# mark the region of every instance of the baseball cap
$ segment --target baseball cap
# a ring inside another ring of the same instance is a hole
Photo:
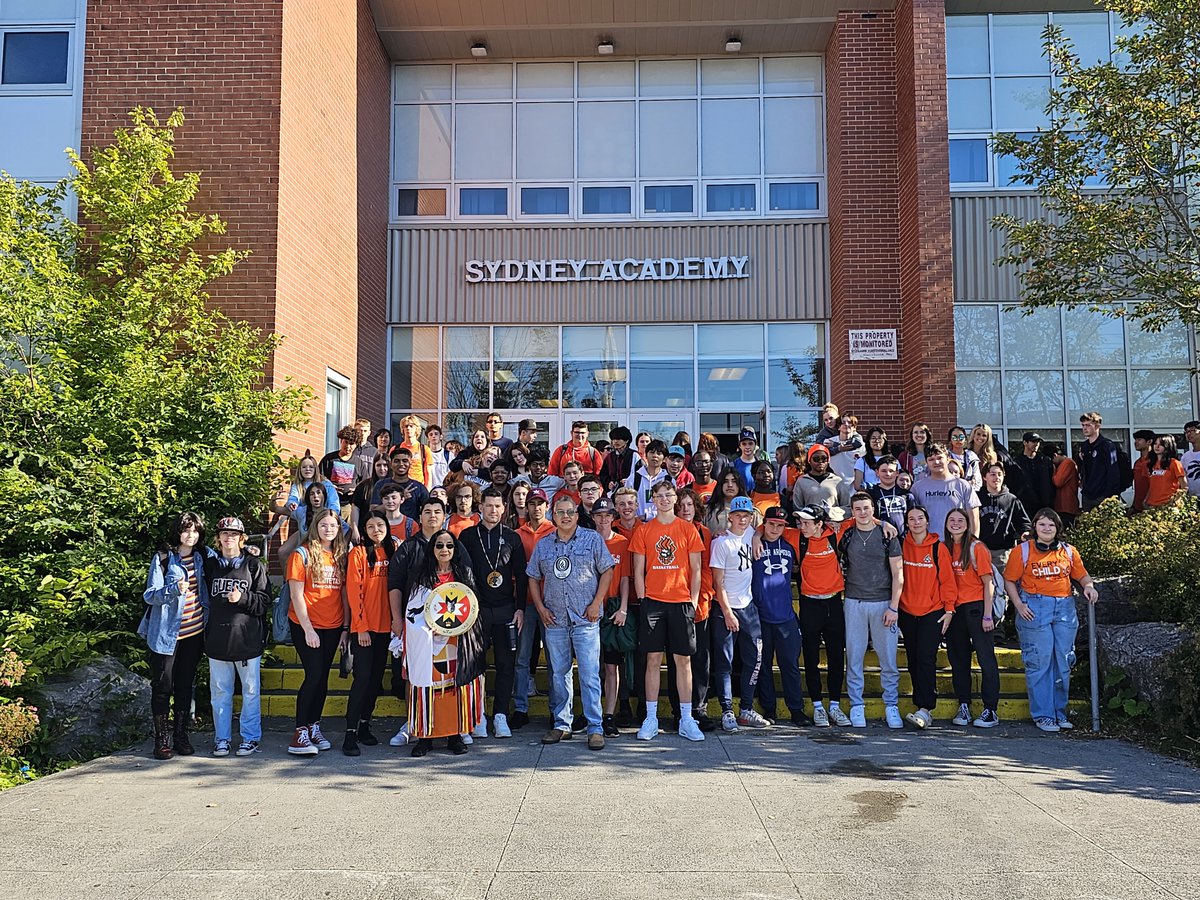
[[[672,445],[669,449],[668,456],[673,456],[686,457],[687,454],[684,448],[678,445]]]
[[[243,523],[238,517],[228,516],[220,519],[217,524],[217,532],[225,531],[238,533],[244,535],[246,532]]]
[[[610,500],[606,497],[601,497],[595,501],[591,509],[591,514],[594,516],[601,513],[611,514],[615,515],[615,510]]]
[[[526,503],[533,501],[537,501],[545,503],[550,502],[544,489],[536,488],[530,492],[527,498]]]
[[[1024,441],[1034,441],[1041,442],[1042,440],[1041,436],[1035,432],[1024,432],[1022,439]]]
[[[825,520],[826,514],[824,508],[818,505],[811,504],[803,507],[795,513],[796,517],[803,520],[820,522]]]
[[[520,421],[518,428],[519,431],[537,431],[538,429],[536,422],[530,419],[524,419]]]
[[[772,506],[767,509],[763,519],[770,520],[787,522],[787,513],[781,506]]]
[[[745,427],[741,429],[739,436],[739,442],[743,440],[751,440],[757,442],[756,432],[751,428]]]
[[[824,453],[827,458],[829,457],[829,449],[822,444],[818,443],[810,447],[807,453],[807,459],[811,461],[814,455],[819,452]]]
[[[737,496],[732,499],[730,506],[730,513],[737,512],[744,512],[753,513],[755,509],[753,504],[749,497],[743,496]]]

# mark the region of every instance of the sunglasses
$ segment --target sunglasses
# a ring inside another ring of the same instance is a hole
[[[434,549],[439,550],[453,550],[455,545],[452,543],[439,543],[434,545]]]

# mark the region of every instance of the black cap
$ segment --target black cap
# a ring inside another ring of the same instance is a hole
[[[591,513],[593,517],[597,514],[604,513],[615,515],[615,509],[610,500],[606,497],[599,497],[592,506]]]
[[[536,422],[530,419],[524,419],[519,422],[518,431],[537,431],[538,429]]]
[[[1032,441],[1041,442],[1042,440],[1041,436],[1035,432],[1024,432],[1022,440],[1025,441]]]

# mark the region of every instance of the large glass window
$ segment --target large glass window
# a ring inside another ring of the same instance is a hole
[[[415,190],[442,188],[455,198],[441,216],[452,220],[483,215],[509,219],[536,217],[598,218],[814,216],[824,212],[825,155],[823,62],[819,56],[508,63],[415,64],[394,66],[392,186],[402,200],[392,208],[400,220],[429,214],[407,202]],[[523,188],[562,183],[578,201],[545,205],[523,201]],[[620,202],[600,202],[586,193],[609,183],[621,193]],[[465,193],[479,189],[506,191],[505,195]]]
[[[697,343],[699,399],[702,406],[718,406],[747,404],[762,405],[764,394],[763,330],[762,324],[742,325],[698,325],[697,330]]]
[[[568,326],[563,328],[562,339],[563,374],[563,405],[567,408],[602,409],[625,407],[628,376],[625,346],[625,329],[621,326]]]
[[[694,406],[694,377],[693,328],[689,325],[665,325],[661,326],[631,326],[629,330],[630,378],[630,406],[666,408]]]
[[[68,31],[12,31],[3,34],[2,51],[3,59],[0,82],[5,85],[66,85],[68,80],[68,57],[69,35]]]
[[[768,405],[786,408],[818,407],[826,402],[824,330],[820,325],[803,323],[770,323],[767,327],[768,364],[769,368]]]
[[[545,326],[514,326],[494,328],[493,407],[503,409],[556,408],[559,402],[558,328]]]
[[[439,406],[438,331],[437,327],[403,327],[392,329],[391,366],[391,394],[393,407],[403,409],[435,408]]]
[[[442,359],[443,363],[445,407],[449,409],[490,408],[491,354],[489,327],[450,327],[444,329]]]

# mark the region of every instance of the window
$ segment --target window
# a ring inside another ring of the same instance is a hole
[[[444,377],[444,405],[449,409],[490,408],[491,354],[489,327],[449,327],[444,329],[442,358]]]
[[[636,407],[653,408],[694,407],[694,373],[693,330],[691,325],[671,325],[667,326],[630,326],[629,333],[630,372],[630,404]]]
[[[444,189],[454,193],[444,217],[455,220],[484,215],[511,220],[533,215],[581,219],[679,216],[802,217],[822,214],[826,168],[823,60],[815,56],[498,63],[406,64],[393,66],[392,181],[394,190]],[[414,217],[412,195],[405,194],[393,213],[399,219]],[[524,188],[567,187],[565,210],[560,195],[525,192]],[[474,189],[507,189],[507,196],[463,194]],[[607,197],[592,188],[614,188]]]
[[[569,214],[569,189],[565,187],[522,187],[521,192],[521,215],[539,216],[564,215]]]
[[[538,326],[499,327],[493,328],[493,375],[494,407],[499,409],[556,408],[559,404],[558,328]]]
[[[988,172],[988,155],[987,140],[983,138],[976,139],[954,139],[949,141],[950,184],[985,184],[989,181]]]
[[[0,66],[0,82],[4,85],[66,85],[68,81],[68,57],[69,35],[68,31],[10,31],[3,34],[2,66]]]
[[[743,325],[722,324],[718,325],[698,325],[697,330],[697,351],[700,404],[707,406],[725,406],[729,404],[745,404],[762,405],[764,394],[763,327],[759,324]]]
[[[445,188],[426,189],[402,188],[398,190],[397,215],[402,217],[417,216],[444,217],[447,213],[446,192]]]
[[[626,404],[626,387],[628,379],[625,346],[625,328],[620,326],[571,326],[563,328],[562,341],[563,376],[563,405],[567,408],[624,408]]]
[[[327,383],[325,413],[325,452],[331,452],[339,449],[338,431],[350,422],[350,401],[351,381],[339,373],[327,369]]]
[[[768,387],[768,406],[785,408],[818,407],[826,401],[825,371],[824,329],[818,325],[803,323],[772,323],[767,325]]]
[[[434,327],[406,327],[391,329],[391,353],[390,392],[393,407],[404,409],[419,409],[439,406],[438,386],[439,378],[438,365],[438,329]]]

